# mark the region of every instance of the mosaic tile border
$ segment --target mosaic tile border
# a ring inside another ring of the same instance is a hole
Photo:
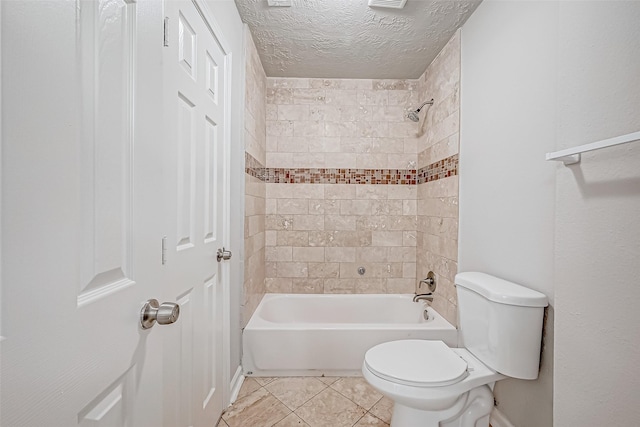
[[[353,169],[347,168],[343,169],[333,168],[266,168],[259,161],[245,151],[245,172],[250,175],[266,183],[300,183],[323,184],[372,184],[395,185],[415,185],[434,181],[448,177],[457,175],[459,163],[457,154],[418,169]]]
[[[417,175],[417,180],[418,184],[434,181],[452,176],[458,175],[459,163],[458,154],[456,154],[428,165],[419,169]]]

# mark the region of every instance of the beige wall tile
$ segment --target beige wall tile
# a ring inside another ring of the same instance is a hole
[[[415,279],[399,278],[388,278],[387,281],[387,293],[398,293],[402,294],[415,293]]]
[[[312,199],[308,200],[308,213],[315,215],[330,215],[339,214],[340,210],[340,204],[339,200],[331,200],[327,199]]]
[[[276,245],[293,246],[301,247],[302,246],[309,246],[309,232],[305,231],[277,231],[276,241]]]
[[[310,88],[310,79],[304,78],[289,78],[269,77],[266,81],[267,87],[272,88]]]
[[[379,230],[383,231],[388,229],[389,225],[390,217],[385,215],[363,215],[358,217],[356,224],[357,230]]]
[[[324,280],[321,278],[296,278],[292,280],[292,292],[302,294],[320,294],[324,293]]]
[[[293,159],[293,153],[282,153],[266,152],[266,166],[270,167],[287,168],[295,167]]]
[[[403,267],[401,263],[366,262],[357,262],[355,263],[340,263],[340,278],[360,278],[364,279],[375,278],[403,277],[402,272]],[[359,267],[363,267],[367,270],[364,275],[360,275],[358,271]]]
[[[292,278],[265,278],[265,287],[267,292],[272,293],[292,293]]]
[[[327,153],[325,159],[325,167],[330,168],[353,168],[353,165],[356,164],[357,154],[353,153],[342,153]]]
[[[339,106],[329,105],[315,104],[309,106],[309,120],[320,121],[340,121],[342,113],[341,107]]]
[[[356,199],[367,199],[365,200],[380,199],[385,200],[388,198],[388,194],[389,190],[387,185],[355,185],[356,195]]]
[[[340,263],[314,262],[310,262],[308,265],[308,276],[316,278],[335,278],[339,277],[340,273]]]
[[[417,214],[417,200],[403,200],[403,207],[402,214],[404,215],[408,215],[413,216]]]
[[[256,178],[245,175],[245,228],[244,251],[244,269],[242,327],[247,323],[265,292],[265,279],[267,267],[265,259],[265,227],[266,195],[265,184]],[[262,164],[266,163],[266,119],[268,114],[273,119],[274,109],[266,107],[266,77],[260,62],[258,54],[248,29],[245,34],[247,58],[245,66],[245,85],[247,93],[245,100],[244,110],[245,114],[244,131],[246,151]]]
[[[356,247],[331,247],[329,248],[325,248],[325,262],[356,262]]]
[[[372,238],[371,232],[365,231],[308,231],[309,246],[338,247],[346,247],[371,246]]]
[[[389,261],[389,247],[373,246],[370,247],[362,247],[356,248],[356,261],[360,262],[380,262],[384,263]],[[346,262],[352,262],[351,260]]]
[[[265,248],[265,261],[271,261],[275,262],[282,261],[292,261],[292,247],[288,246],[276,246],[270,247]]]
[[[404,146],[404,138],[382,137],[371,137],[371,151],[375,153],[381,153],[394,154],[405,153]],[[415,153],[413,153],[413,158],[415,161]]]
[[[298,135],[294,136],[277,136],[277,143],[278,151],[281,152],[291,153],[298,152],[309,152],[308,140],[309,139],[303,136]]]
[[[295,121],[293,127],[293,135],[299,137],[304,137],[329,136],[341,136],[329,134],[325,132],[325,127],[324,122],[320,121]]]
[[[357,100],[359,105],[388,105],[389,101],[388,95],[388,91],[384,90],[362,89],[357,91]]]
[[[305,262],[325,262],[325,248],[319,247],[292,247],[292,261]]]
[[[308,201],[305,199],[277,199],[273,201],[275,201],[277,205],[277,214],[307,214],[309,205]]]
[[[325,215],[324,220],[324,229],[328,231],[333,230],[347,230],[356,231],[356,224],[357,216],[339,215]]]
[[[305,121],[310,119],[310,109],[308,105],[277,105],[276,108],[277,120],[298,121]]]
[[[372,246],[403,246],[403,231],[372,231]]]
[[[266,121],[266,136],[294,136],[294,122],[289,120],[278,120],[276,121]]]
[[[356,190],[357,186],[349,184],[325,184],[324,189],[325,199],[336,199],[351,200],[356,198]]]
[[[414,292],[417,277],[433,270],[444,285],[439,303],[444,315],[456,317],[455,287],[451,284],[457,268],[458,176],[419,185],[291,184],[259,184],[251,190],[258,193],[245,204],[251,215],[246,221],[247,232],[252,232],[249,255],[266,257],[264,272],[271,282],[266,286],[286,292],[324,293]],[[257,153],[263,152],[267,167],[304,168],[416,169],[458,153],[459,125],[459,38],[456,34],[418,80],[372,80],[269,78],[263,82],[266,107],[252,106],[247,132]],[[433,98],[434,106],[426,108],[419,124],[406,119],[406,111],[417,108],[422,101]],[[365,278],[357,274],[357,266],[366,266]],[[259,247],[261,240],[269,250]],[[264,125],[264,137],[259,134]]]
[[[292,153],[292,160],[295,168],[322,168],[326,167],[325,160],[325,153]]]
[[[405,278],[415,278],[416,276],[416,263],[407,262],[402,264],[402,277]]]
[[[369,278],[367,279],[360,279],[356,281],[355,288],[355,293],[360,294],[372,294],[387,293],[387,283],[388,279],[378,278]]]
[[[273,246],[277,245],[277,231],[273,230],[266,230],[265,233],[265,245],[268,246]]]
[[[307,137],[308,147],[309,152],[330,153],[340,153],[340,137],[331,137],[327,136],[323,137],[319,136],[312,136]],[[325,157],[325,164],[326,162],[326,155]]]
[[[264,221],[266,228],[270,230],[294,230],[294,215],[277,215],[266,215]]]
[[[333,294],[351,294],[355,293],[356,284],[353,280],[349,279],[324,279],[324,293]]]
[[[326,90],[325,95],[325,100],[327,104],[345,106],[353,106],[358,104],[357,90],[353,89],[334,89],[330,90]]]
[[[295,278],[308,277],[308,264],[301,262],[278,262],[276,266],[276,277]]]
[[[324,216],[318,215],[293,215],[293,230],[324,230]]]

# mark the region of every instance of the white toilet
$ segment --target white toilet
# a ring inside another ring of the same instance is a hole
[[[492,389],[495,382],[508,377],[523,379],[536,379],[538,375],[543,316],[548,300],[544,294],[483,273],[469,272],[457,274],[455,282],[458,296],[459,348],[450,348],[441,341],[413,340],[402,340],[383,343],[367,351],[362,369],[364,377],[376,390],[394,401],[391,427],[488,427],[490,412],[494,405]]]

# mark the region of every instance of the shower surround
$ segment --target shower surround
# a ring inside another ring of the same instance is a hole
[[[459,36],[457,32],[420,78],[413,80],[375,80],[266,78],[265,142],[266,150],[264,162],[248,149],[246,157],[247,179],[265,186],[264,255],[264,291],[278,293],[414,293],[418,279],[431,270],[436,273],[439,287],[433,305],[446,319],[455,324],[456,306],[453,278],[457,269],[457,215],[459,52]],[[406,113],[432,97],[435,105],[422,109],[420,123],[415,123],[406,118]],[[245,307],[245,316],[250,314],[255,303]],[[358,275],[358,267],[365,267],[365,275]]]

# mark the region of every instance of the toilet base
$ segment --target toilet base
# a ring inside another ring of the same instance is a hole
[[[414,408],[397,403],[394,404],[391,422],[391,427],[489,427],[489,423],[490,413],[493,407],[493,394],[488,386],[483,386],[477,387],[464,394],[450,407],[444,410],[438,411],[427,411]]]

